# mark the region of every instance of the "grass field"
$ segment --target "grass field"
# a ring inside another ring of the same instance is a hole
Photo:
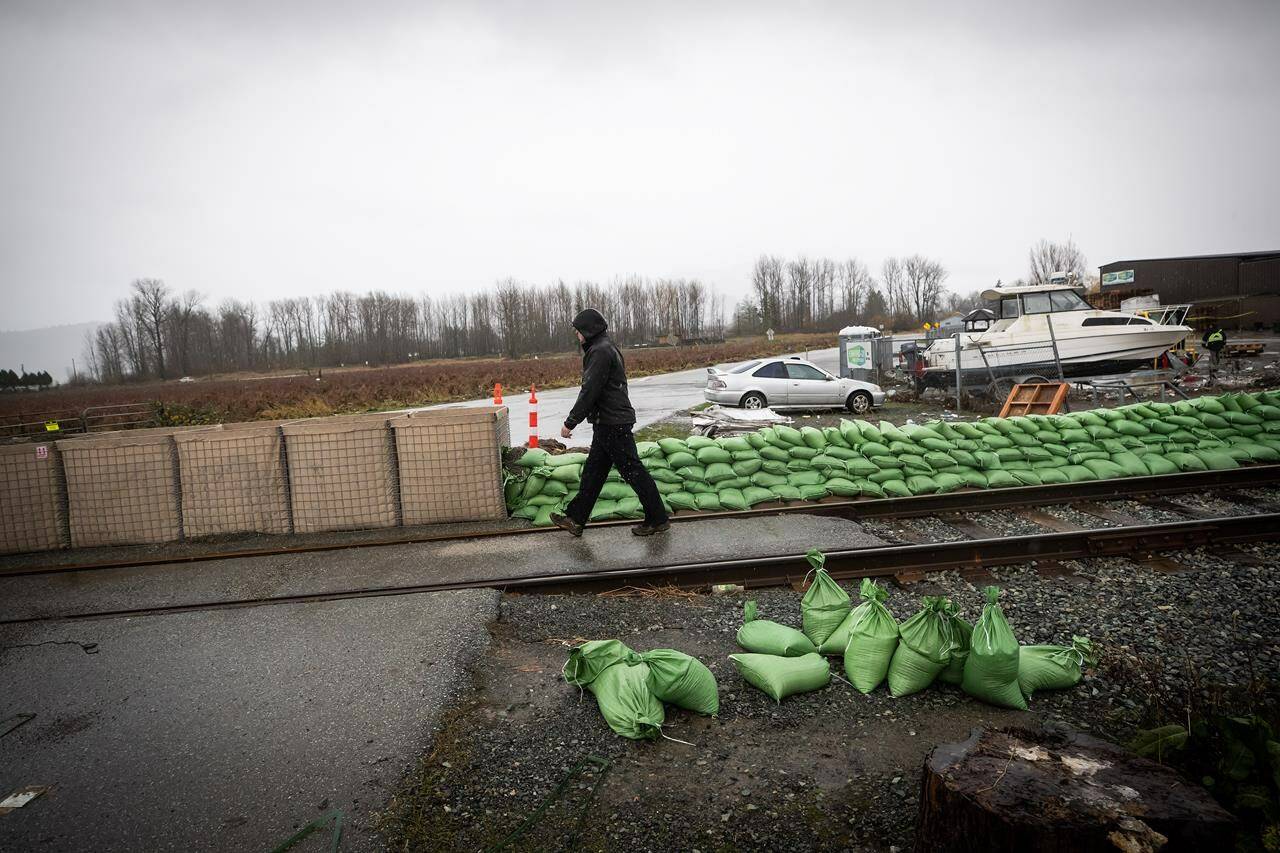
[[[487,397],[498,382],[513,393],[528,390],[531,385],[546,389],[578,384],[582,358],[574,353],[517,359],[471,359],[443,360],[369,369],[326,370],[321,377],[302,375],[262,378],[258,375],[187,382],[155,382],[108,386],[96,385],[0,395],[0,416],[67,411],[79,412],[88,407],[128,403],[156,403],[159,422],[174,425],[307,417],[374,411]],[[633,377],[703,367],[760,356],[836,345],[834,333],[778,336],[772,343],[762,338],[733,339],[717,345],[625,350],[629,375]]]

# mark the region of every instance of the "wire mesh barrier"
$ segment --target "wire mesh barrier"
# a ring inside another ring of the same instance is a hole
[[[394,443],[386,416],[349,416],[288,423],[283,428],[292,504],[293,526],[296,533],[390,527],[400,524],[399,494]]]
[[[173,541],[182,537],[179,473],[173,429],[147,429],[115,434],[86,435],[57,442],[66,478],[70,543],[74,547],[126,544],[147,544]],[[193,427],[192,430],[208,430],[216,427]]]
[[[178,433],[174,437],[179,461],[184,535],[189,538],[223,534],[252,532],[271,534],[286,534],[292,532],[292,525],[283,441],[279,422],[228,425],[219,430]]]
[[[55,549],[67,545],[66,518],[66,488],[61,461],[55,442],[0,445],[0,554]]]
[[[974,366],[980,369],[970,374],[969,351],[962,351],[962,365],[969,377],[965,385],[982,385],[999,393],[1002,388],[1005,395],[1018,380],[1036,376],[1048,381],[1062,379],[1061,367],[1057,355],[1056,346],[1051,342],[1035,342],[1026,344],[975,347],[980,364]]]
[[[123,544],[154,544],[188,538],[241,533],[286,534],[499,518],[507,515],[502,488],[501,449],[511,442],[508,409],[497,406],[421,412],[397,418],[394,432],[386,415],[322,418],[300,421],[141,429],[72,435],[44,443],[18,438],[0,448],[0,553]]]
[[[392,420],[399,471],[400,493],[404,524],[411,525],[477,519],[500,519],[507,515],[502,487],[501,446],[511,443],[506,407],[492,406],[416,413]]]

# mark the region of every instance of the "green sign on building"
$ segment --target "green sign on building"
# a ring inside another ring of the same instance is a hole
[[[1130,269],[1104,273],[1101,280],[1102,286],[1110,286],[1133,283],[1135,279],[1134,270]]]

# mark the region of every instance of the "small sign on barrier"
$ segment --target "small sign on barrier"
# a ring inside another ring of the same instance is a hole
[[[56,421],[47,421],[45,424],[45,430],[48,432],[55,432],[60,430],[60,424]]]
[[[46,460],[48,457],[48,447],[44,445],[36,446],[36,458],[39,460]]]

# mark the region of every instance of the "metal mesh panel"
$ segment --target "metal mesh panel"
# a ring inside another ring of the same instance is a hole
[[[183,430],[167,428],[85,436],[57,442],[66,476],[70,538],[73,547],[125,544],[169,542],[182,538],[180,495],[176,450],[172,434]],[[213,427],[198,427],[191,430],[217,429]]]
[[[408,525],[445,522],[506,518],[506,511],[502,486],[501,447],[510,442],[508,413],[506,407],[484,407],[419,413],[390,421],[395,435],[404,523]]]
[[[399,523],[399,506],[394,444],[385,416],[330,418],[290,423],[282,427],[286,450],[294,529],[298,533],[334,530],[375,528],[395,526]]]
[[[65,487],[60,458],[54,441],[0,446],[0,553],[48,550],[66,546],[68,539],[66,528]]]
[[[292,530],[284,457],[284,445],[278,423],[232,424],[219,431],[175,435],[181,477],[182,515],[185,536],[192,537],[243,532],[286,534]]]

